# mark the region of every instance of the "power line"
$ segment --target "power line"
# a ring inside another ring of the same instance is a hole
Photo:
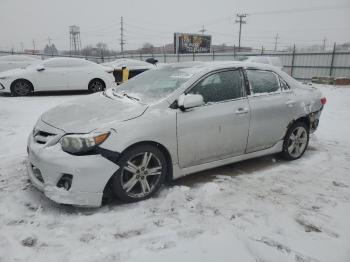
[[[239,43],[238,47],[240,51],[241,45],[241,34],[242,24],[246,24],[246,21],[242,20],[248,15],[246,14],[245,14],[241,13],[243,14],[239,14],[235,15],[240,19],[236,20],[236,23],[239,23]]]
[[[310,12],[328,10],[326,11],[333,9],[337,9],[350,8],[350,5],[330,5],[328,6],[323,6],[304,8],[286,9],[276,10],[251,13],[248,14],[253,15],[269,15],[274,14],[293,13],[297,13]]]

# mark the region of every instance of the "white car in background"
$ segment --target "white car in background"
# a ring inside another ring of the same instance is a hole
[[[264,64],[268,64],[276,67],[282,70],[283,69],[283,65],[281,59],[277,57],[269,56],[250,56],[245,60],[243,61],[247,62],[260,63]]]
[[[18,96],[25,96],[37,91],[53,91],[76,90],[88,90],[91,92],[96,92],[101,91],[108,87],[114,86],[114,78],[112,74],[113,70],[112,69],[83,59],[73,58],[61,58],[48,59],[40,63],[34,64],[23,68],[10,70],[0,73],[0,92],[9,92],[13,95]]]
[[[10,70],[12,69],[25,67],[32,64],[40,63],[42,60],[30,56],[22,55],[7,55],[5,56],[0,56],[0,72]]]

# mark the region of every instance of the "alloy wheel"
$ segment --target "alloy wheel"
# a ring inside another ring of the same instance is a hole
[[[292,157],[296,158],[303,154],[303,153],[306,148],[308,140],[307,130],[303,127],[301,126],[297,126],[291,133],[289,137],[288,144],[288,152]]]
[[[121,176],[120,176],[122,188],[129,197],[136,198],[142,198],[152,193],[158,184],[160,180],[163,168],[160,159],[156,155],[149,152],[143,152],[130,157],[126,163],[121,172]]]
[[[20,81],[16,83],[15,82],[14,88],[15,89],[13,89],[16,95],[23,96],[27,95],[30,91],[30,87],[28,83]]]
[[[103,91],[103,86],[102,82],[98,81],[94,81],[91,83],[90,90],[93,92],[98,92]]]

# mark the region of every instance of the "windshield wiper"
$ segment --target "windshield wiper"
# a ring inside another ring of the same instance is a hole
[[[124,92],[123,94],[122,92],[122,95],[132,100],[139,101],[140,101],[140,99],[136,97],[131,96]]]
[[[126,97],[132,100],[139,101],[140,101],[140,99],[136,97],[129,95],[125,92],[119,93],[116,92],[116,90],[113,90],[113,95],[120,98]]]

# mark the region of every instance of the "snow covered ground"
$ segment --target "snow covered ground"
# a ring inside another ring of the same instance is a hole
[[[317,132],[312,136],[309,148],[302,159],[292,162],[287,162],[272,156],[251,160],[195,174],[179,180],[164,188],[155,198],[135,204],[109,204],[97,209],[83,209],[58,205],[48,200],[28,183],[24,166],[26,154],[26,139],[36,120],[42,112],[64,101],[76,98],[83,95],[44,95],[22,98],[0,96],[0,261],[148,261],[287,261],[310,262],[319,261],[350,262],[350,87],[319,86],[328,100]]]

